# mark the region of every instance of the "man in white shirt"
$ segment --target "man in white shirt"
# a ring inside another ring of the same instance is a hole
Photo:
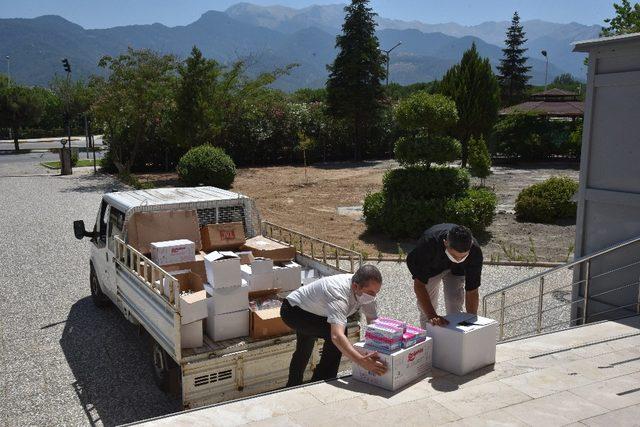
[[[337,377],[342,353],[353,362],[372,372],[382,376],[387,368],[379,361],[376,351],[363,356],[355,349],[348,339],[346,333],[347,318],[361,308],[369,324],[377,318],[376,297],[382,285],[382,278],[378,269],[371,265],[365,265],[358,269],[355,274],[343,274],[325,277],[306,285],[291,293],[283,302],[281,310],[281,317],[286,324],[296,331],[297,339],[296,348],[291,361],[287,387],[302,384],[304,372],[308,363],[317,338],[324,338],[324,344],[321,359],[314,372],[312,381],[325,380]]]

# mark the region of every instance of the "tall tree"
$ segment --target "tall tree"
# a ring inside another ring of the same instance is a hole
[[[175,122],[174,127],[174,138],[177,145],[185,149],[206,143],[213,143],[213,139],[219,134],[221,125],[212,106],[216,92],[217,80],[221,72],[221,68],[216,61],[204,58],[200,50],[194,46],[189,57],[183,63],[178,66],[178,73],[180,78],[176,94]]]
[[[528,73],[532,67],[526,65],[528,58],[523,55],[528,50],[522,46],[527,40],[523,28],[520,24],[520,18],[516,10],[513,16],[511,25],[507,31],[507,36],[505,42],[506,47],[503,50],[503,57],[498,67],[500,84],[502,88],[503,102],[507,105],[511,105],[521,101],[528,82],[530,78]]]
[[[19,152],[19,141],[20,131],[25,127],[35,125],[41,117],[43,110],[43,106],[40,98],[37,93],[33,89],[21,86],[12,85],[9,87],[5,87],[0,93],[0,126],[7,127],[11,129],[14,140],[15,151]]]
[[[474,135],[485,135],[489,134],[497,118],[497,114],[500,102],[500,90],[498,81],[493,72],[488,58],[481,58],[477,51],[475,43],[465,52],[460,63],[455,65],[447,71],[441,82],[440,91],[455,101],[459,117],[459,120],[453,129],[462,144],[462,164],[464,168],[467,164],[469,139]]]
[[[327,101],[330,113],[333,117],[345,119],[349,124],[351,129],[354,149],[354,160],[360,159],[364,145],[371,129],[381,111],[384,94],[381,82],[385,75],[383,66],[384,58],[379,48],[378,40],[375,34],[375,14],[368,5],[368,0],[352,0],[351,4],[345,7],[346,16],[341,35],[337,36],[336,43],[339,52],[333,63],[327,67],[329,72],[327,83]]]
[[[616,16],[613,18],[603,20],[609,26],[602,29],[601,36],[609,36],[639,32],[640,32],[640,3],[636,3],[632,6],[629,0],[622,0],[621,4],[614,3],[613,6],[614,7]]]
[[[127,52],[116,57],[105,56],[99,62],[99,66],[110,71],[109,78],[93,80],[98,94],[94,107],[94,111],[98,119],[104,123],[110,152],[119,173],[128,174],[145,139],[162,123],[167,111],[171,106],[174,90],[175,74],[175,61],[173,56],[161,55],[147,49],[137,50],[128,47]]]

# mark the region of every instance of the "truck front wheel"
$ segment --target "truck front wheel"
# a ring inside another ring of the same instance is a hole
[[[181,377],[180,372],[180,368],[164,349],[153,339],[152,346],[152,365],[155,381],[158,387],[164,392],[173,396],[177,396],[180,392],[180,381]]]
[[[94,304],[98,307],[102,308],[107,307],[110,303],[109,299],[102,291],[93,265],[91,265],[90,270],[90,284],[91,296]]]

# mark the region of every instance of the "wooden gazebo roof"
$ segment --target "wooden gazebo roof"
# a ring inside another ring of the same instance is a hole
[[[528,101],[515,105],[500,110],[499,115],[507,115],[519,113],[532,113],[549,117],[556,117],[575,118],[584,116],[584,102],[579,100],[576,93],[555,88],[532,95]]]

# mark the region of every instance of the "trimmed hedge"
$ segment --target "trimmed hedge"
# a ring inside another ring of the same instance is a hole
[[[225,153],[222,149],[208,145],[203,145],[190,149],[180,160],[177,167],[177,171],[180,178],[185,184],[190,186],[207,185],[228,189],[234,181],[236,173],[235,165],[230,156]]]
[[[552,177],[541,183],[538,183],[528,187],[521,191],[516,200],[515,209],[517,219],[523,221],[545,223],[552,223],[559,219],[572,218],[576,216],[576,203],[571,200],[573,196],[578,190],[578,183],[567,177]]]
[[[417,237],[426,229],[435,224],[446,222],[452,222],[467,226],[475,233],[482,231],[493,221],[497,200],[496,195],[486,189],[470,189],[461,197],[446,199],[439,198],[431,199],[400,199],[390,200],[386,199],[383,192],[369,194],[365,199],[363,210],[366,224],[369,230],[388,234],[394,237]]]
[[[485,230],[494,220],[497,203],[497,195],[486,188],[477,188],[475,189],[469,189],[464,197],[456,199],[449,200],[446,206],[445,212],[448,222],[451,222],[466,226],[474,233],[478,233]]]
[[[394,147],[394,155],[400,164],[405,165],[422,164],[427,166],[431,163],[435,163],[442,164],[453,161],[459,158],[461,153],[461,145],[456,139],[445,136],[436,136],[420,135],[413,137],[402,137],[397,140]]]
[[[463,194],[469,186],[470,178],[468,172],[464,169],[459,168],[415,166],[391,170],[385,173],[383,180],[383,190],[389,199],[426,199],[455,197]]]

